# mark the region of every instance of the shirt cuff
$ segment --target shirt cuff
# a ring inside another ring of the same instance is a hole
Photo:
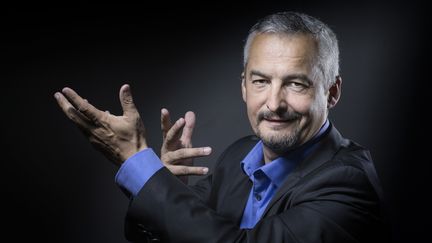
[[[132,196],[136,196],[140,190],[151,177],[160,169],[164,167],[161,161],[151,148],[147,148],[135,154],[126,160],[122,165],[117,173],[115,178],[115,182],[119,185],[122,190],[132,194]]]

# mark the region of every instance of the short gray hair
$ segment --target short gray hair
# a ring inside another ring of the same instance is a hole
[[[298,34],[306,34],[311,36],[315,41],[319,51],[314,59],[315,66],[314,64],[313,78],[317,78],[322,77],[327,88],[334,84],[336,78],[339,74],[339,53],[338,42],[335,33],[325,24],[319,20],[306,14],[294,12],[282,12],[270,15],[260,20],[250,29],[244,48],[244,66],[246,69],[250,46],[255,36],[261,34],[269,33],[293,35]]]

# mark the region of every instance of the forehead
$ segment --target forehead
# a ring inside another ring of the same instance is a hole
[[[263,68],[295,68],[310,69],[310,65],[312,62],[316,48],[315,42],[310,35],[300,34],[289,35],[283,34],[266,33],[264,34],[260,34],[255,37],[250,45],[248,59],[248,66]]]

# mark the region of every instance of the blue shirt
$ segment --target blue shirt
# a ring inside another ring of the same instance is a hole
[[[303,145],[272,161],[264,165],[262,141],[258,142],[241,163],[241,166],[244,172],[251,180],[253,184],[243,215],[240,228],[253,228],[260,218],[271,199],[275,194],[278,188],[282,185],[284,180],[298,162],[302,160],[314,149],[324,133],[329,127],[328,119],[316,135],[309,141]],[[130,196],[136,196],[140,190],[145,184],[163,165],[161,161],[150,147],[133,155],[124,162],[117,173],[115,179],[116,182],[123,191]]]
[[[245,228],[249,229],[253,228],[260,219],[266,208],[278,189],[280,188],[290,172],[294,169],[298,162],[302,161],[316,146],[322,135],[329,128],[329,123],[327,120],[317,134],[310,140],[301,146],[292,150],[272,161],[266,164],[264,162],[263,149],[263,145],[262,141],[259,141],[243,160],[241,163],[242,170],[250,179],[253,185],[244,211],[240,226],[240,228]]]

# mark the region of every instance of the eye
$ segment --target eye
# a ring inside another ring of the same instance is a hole
[[[269,81],[264,79],[255,79],[257,80],[252,80],[252,82],[253,84],[258,86],[262,86],[269,83]]]
[[[287,86],[291,89],[297,92],[300,92],[308,88],[308,85],[305,84],[300,82],[289,82]]]

